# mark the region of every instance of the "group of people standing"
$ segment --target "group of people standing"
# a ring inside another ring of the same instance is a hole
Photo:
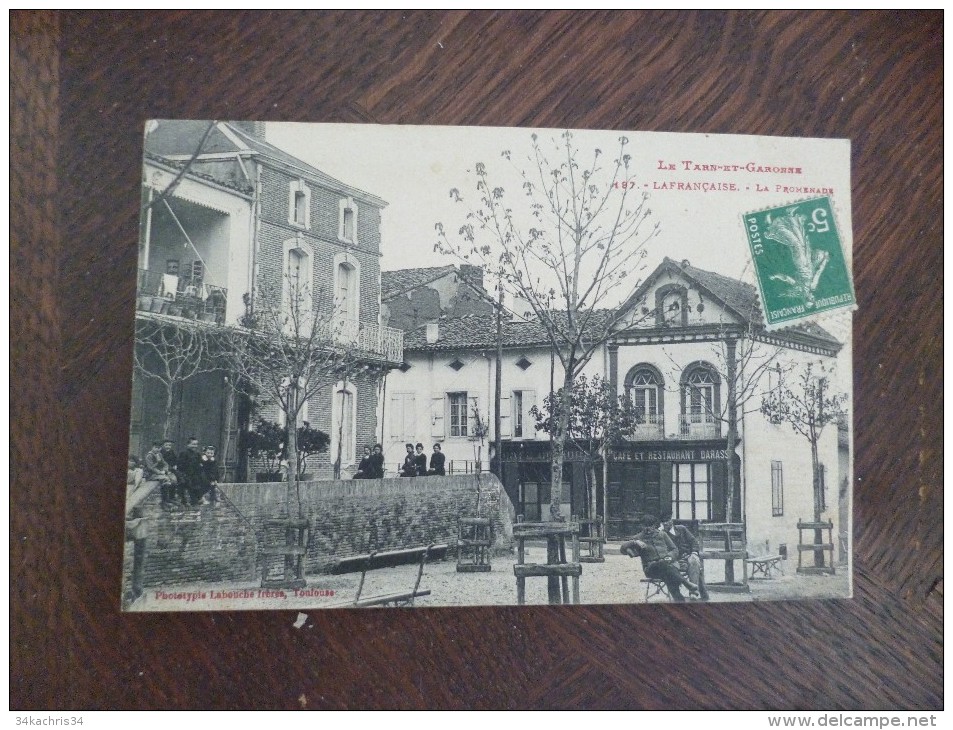
[[[198,438],[188,437],[186,448],[177,454],[173,440],[155,441],[143,460],[142,479],[146,481],[156,481],[160,484],[161,505],[163,510],[172,511],[177,505],[197,507],[206,500],[213,506],[217,505],[217,488],[220,476],[215,447],[209,444],[200,450]],[[130,471],[136,459],[130,456]]]
[[[428,469],[427,458],[422,443],[412,444],[408,442],[405,446],[407,452],[403,463],[400,469],[400,477],[430,476],[437,475],[442,476],[446,474],[445,466],[446,458],[439,443],[433,444],[433,452],[430,458],[430,464]]]

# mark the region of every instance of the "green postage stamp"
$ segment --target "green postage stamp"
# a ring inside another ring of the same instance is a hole
[[[767,328],[772,329],[789,325],[827,311],[855,307],[856,303],[852,282],[829,197],[825,196],[787,205],[745,214],[743,219],[762,298]]]

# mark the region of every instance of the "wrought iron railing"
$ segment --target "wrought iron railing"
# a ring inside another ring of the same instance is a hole
[[[701,413],[697,414],[683,414],[679,416],[679,433],[681,438],[686,439],[713,439],[721,437],[721,423],[712,414]]]
[[[371,323],[354,320],[336,319],[332,325],[332,337],[337,342],[354,348],[360,351],[374,354],[392,362],[403,362],[403,331]]]
[[[224,324],[227,302],[227,289],[207,283],[196,277],[163,274],[157,271],[139,269],[137,286],[138,306],[140,310],[193,319],[199,319],[220,324]]]
[[[636,417],[636,421],[632,428],[630,439],[634,440],[659,440],[664,439],[665,435],[664,428],[664,417],[660,414],[644,414]]]

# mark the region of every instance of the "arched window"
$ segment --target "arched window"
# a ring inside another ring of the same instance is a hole
[[[682,435],[703,438],[718,436],[721,417],[720,378],[715,368],[710,363],[698,362],[688,366],[682,375],[681,424]]]
[[[293,321],[288,324],[293,329],[301,329],[307,326],[312,304],[312,270],[313,254],[309,244],[299,239],[290,239],[284,242],[284,261],[282,275],[283,308]]]
[[[348,263],[342,263],[338,265],[337,276],[337,282],[336,301],[338,314],[343,320],[348,321],[354,319],[354,294],[356,293],[355,284],[355,270],[353,266]]]
[[[664,411],[664,383],[662,375],[654,366],[644,363],[631,368],[625,379],[625,387],[627,396],[633,407],[636,424],[633,435],[635,439],[655,439],[664,437],[663,415]]]
[[[358,332],[358,323],[360,319],[360,280],[361,276],[360,263],[353,255],[346,252],[340,252],[335,255],[333,262],[334,269],[334,308],[339,336],[347,338],[356,337]]]

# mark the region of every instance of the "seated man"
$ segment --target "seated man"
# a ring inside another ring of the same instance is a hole
[[[687,576],[689,581],[698,585],[701,600],[705,601],[710,600],[704,579],[703,564],[700,555],[700,545],[694,534],[686,527],[682,525],[675,525],[673,520],[670,516],[663,523],[663,530],[670,538],[678,549],[678,566],[680,571]]]
[[[673,600],[677,602],[684,602],[685,598],[680,591],[680,586],[684,585],[693,594],[698,593],[698,587],[681,574],[677,565],[678,550],[668,535],[658,529],[659,521],[655,515],[647,515],[642,519],[643,529],[633,540],[622,543],[620,547],[621,553],[633,557],[641,557],[643,570],[647,578],[663,580]]]

